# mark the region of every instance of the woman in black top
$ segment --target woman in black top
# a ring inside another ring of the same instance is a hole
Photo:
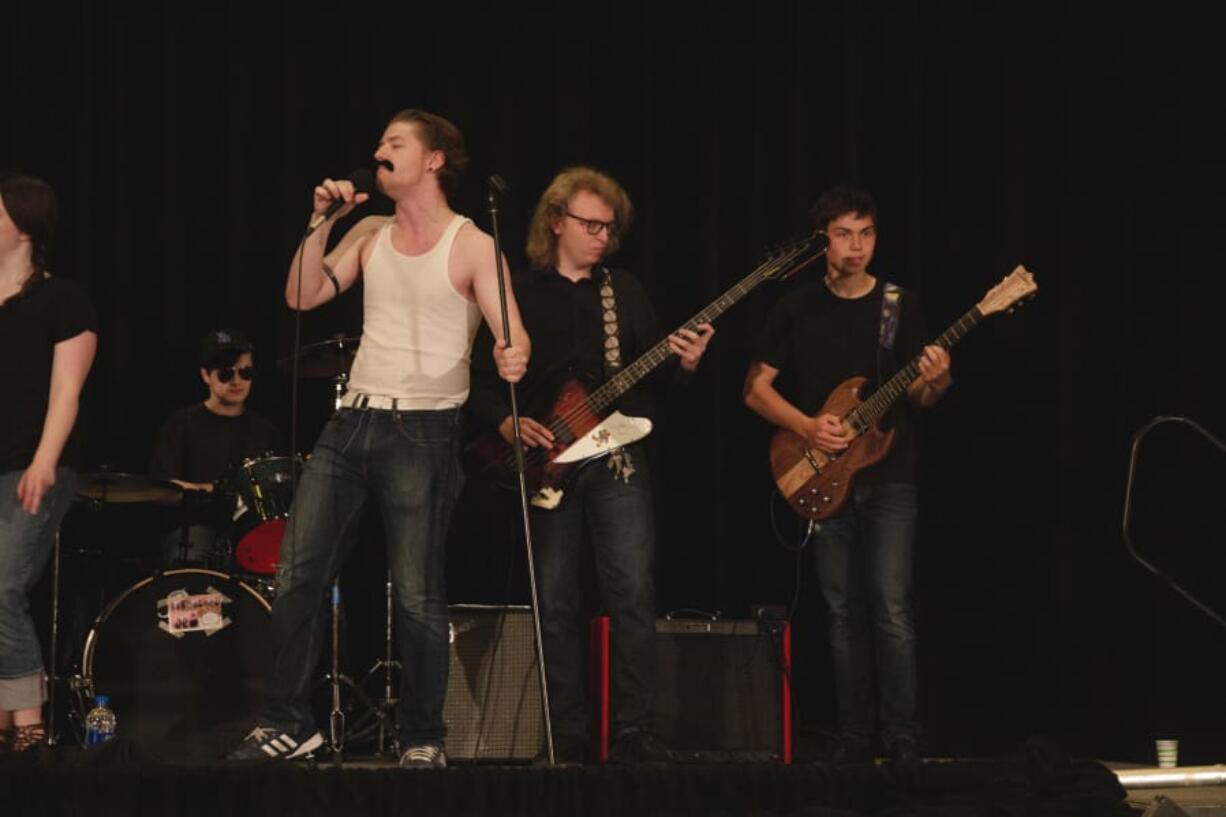
[[[72,437],[81,391],[96,351],[95,314],[83,292],[72,283],[49,275],[46,269],[47,252],[58,214],[54,190],[37,178],[0,175],[0,379],[6,393],[0,403],[0,752],[22,750],[45,739],[41,708],[45,698],[45,681],[37,634],[30,614],[28,593],[46,566],[57,528],[74,495],[75,475],[70,468],[75,450]]]

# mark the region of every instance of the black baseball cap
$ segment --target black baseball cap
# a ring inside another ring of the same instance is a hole
[[[232,366],[241,354],[252,352],[253,347],[249,339],[240,331],[231,329],[222,329],[209,332],[201,343],[199,360],[201,368],[210,369]]]

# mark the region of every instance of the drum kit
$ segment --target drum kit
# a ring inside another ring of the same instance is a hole
[[[191,762],[219,759],[255,725],[270,657],[271,611],[281,541],[303,458],[268,454],[236,463],[209,493],[188,490],[173,481],[105,469],[79,475],[76,503],[94,514],[119,507],[163,506],[180,518],[151,571],[103,604],[79,651],[78,673],[64,678],[56,672],[60,609],[61,560],[87,551],[56,546],[53,557],[49,704],[51,741],[56,742],[56,690],[63,682],[71,695],[67,711],[80,740],[85,712],[94,694],[109,694],[122,734],[151,756]],[[358,684],[340,672],[338,663],[340,608],[339,585],[332,591],[332,668],[320,678],[320,699],[329,686],[334,753],[345,742],[377,737],[377,753],[395,752],[393,671],[400,670],[391,653],[391,582],[387,583],[386,653]],[[304,377],[332,379],[338,406],[357,345],[357,338],[339,337],[303,347],[298,357],[279,360],[280,367]],[[219,527],[200,525],[201,509],[212,509],[207,518],[225,520]],[[382,690],[382,701],[363,690],[369,684]]]

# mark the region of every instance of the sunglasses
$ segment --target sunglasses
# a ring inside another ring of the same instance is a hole
[[[223,383],[228,383],[233,379],[236,374],[244,380],[249,381],[253,380],[255,372],[254,367],[250,366],[240,368],[236,369],[232,367],[219,368],[215,370],[218,380]]]

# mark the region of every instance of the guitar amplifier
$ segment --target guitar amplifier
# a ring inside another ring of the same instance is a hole
[[[545,745],[539,674],[534,643],[534,631],[530,608],[522,606],[451,605],[450,612],[450,672],[443,716],[448,726],[446,750],[449,759],[480,761],[531,760]]]
[[[682,761],[775,761],[792,762],[792,738],[790,680],[790,626],[785,622],[774,623],[743,620],[658,619],[656,623],[657,671],[653,729]],[[609,618],[600,616],[591,624],[591,693],[593,754],[601,760],[607,760],[610,737]]]

